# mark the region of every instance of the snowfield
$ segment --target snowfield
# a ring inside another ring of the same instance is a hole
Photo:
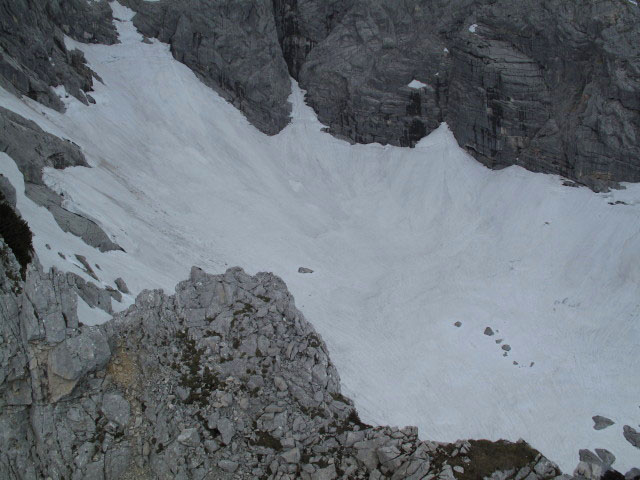
[[[19,190],[18,207],[35,233],[34,246],[44,266],[81,273],[73,254],[85,255],[105,286],[122,276],[132,291],[116,309],[124,309],[143,288],[162,288],[170,292],[195,264],[215,274],[237,264],[250,273],[273,271],[285,280],[303,313],[325,339],[342,379],[344,392],[353,398],[365,422],[420,427],[420,437],[450,442],[460,438],[525,439],[569,473],[578,464],[578,448],[605,448],[616,454],[619,471],[640,465],[640,454],[622,437],[622,425],[640,425],[640,185],[605,194],[562,186],[562,178],[511,168],[491,172],[461,150],[445,124],[412,149],[377,145],[350,145],[324,132],[313,111],[304,104],[302,90],[292,85],[292,124],[273,138],[258,132],[241,114],[172,58],[167,44],[144,44],[129,20],[133,12],[113,2],[121,44],[111,46],[75,44],[105,83],[95,82],[95,105],[86,106],[71,98],[65,115],[1,90],[0,104],[38,123],[43,129],[78,143],[93,167],[45,171],[46,183],[65,194],[67,208],[90,214],[126,252],[102,253],[60,230],[49,213],[23,196],[21,175],[7,155],[0,152],[0,169]],[[81,320],[88,325],[105,321],[108,316],[79,302]],[[605,415],[617,423],[601,432],[593,429],[592,415]],[[313,274],[297,274],[300,265],[314,270]],[[496,332],[493,337],[482,334],[488,325]]]

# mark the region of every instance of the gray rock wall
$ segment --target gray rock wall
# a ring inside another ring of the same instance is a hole
[[[130,0],[126,3],[138,12],[133,21],[142,33],[169,43],[176,59],[186,64],[206,83],[244,112],[248,119],[266,134],[278,133],[288,122],[289,73],[307,90],[307,100],[334,135],[361,143],[378,142],[410,147],[446,120],[460,145],[491,169],[517,164],[531,170],[559,174],[599,191],[622,181],[640,182],[640,51],[639,7],[626,0],[598,0],[580,4],[559,0],[519,3],[506,0],[406,1],[368,0],[274,0],[270,1],[190,0],[150,2]],[[107,3],[64,0],[43,5],[4,0],[0,5],[0,84],[61,110],[62,105],[48,86],[62,84],[84,102],[93,78],[80,53],[65,51],[62,33],[83,41],[112,42],[116,40]],[[427,86],[416,89],[406,87],[414,78]]]
[[[240,109],[252,123],[265,133],[275,134],[285,127],[289,120],[290,106],[287,101],[290,91],[290,81],[279,44],[271,2],[267,0],[223,0],[194,0],[147,2],[134,0],[128,3],[138,12],[133,21],[135,25],[145,36],[157,38],[171,45],[171,51],[175,58],[189,67],[207,84]]]
[[[639,31],[640,10],[628,1],[599,1],[580,4],[551,0],[526,4],[505,1],[416,2],[390,3],[382,0],[356,3],[324,41],[311,51],[300,71],[300,85],[308,91],[307,99],[332,133],[360,142],[380,142],[404,146],[413,144],[444,120],[448,122],[461,146],[492,169],[517,164],[534,171],[560,174],[598,190],[620,181],[639,181],[640,96]],[[429,86],[413,92],[404,86],[414,78]],[[472,33],[468,27],[478,25]]]
[[[448,121],[459,143],[486,165],[495,168],[516,164],[532,170],[563,175],[598,190],[620,181],[640,182],[640,113],[639,8],[628,2],[597,1],[584,4],[549,0],[530,4],[524,16],[519,4],[503,0],[477,9],[457,33],[446,35],[452,43],[452,64]],[[475,33],[469,32],[465,25],[473,23],[478,25]]]
[[[330,133],[361,143],[379,142],[411,147],[421,138],[434,129],[444,120],[446,111],[448,58],[444,51],[445,45],[431,26],[433,12],[416,1],[411,1],[392,4],[383,0],[366,1],[358,0],[326,38],[311,51],[300,71],[300,85],[307,90],[307,101],[316,111],[320,120],[329,126]],[[416,78],[429,86],[419,89],[413,89],[406,86]]]
[[[64,0],[35,1],[29,0],[0,0],[0,85],[18,94],[25,95],[59,111],[64,111],[64,106],[56,94],[51,90],[50,86],[65,85],[66,91],[86,104],[90,99],[84,94],[92,89],[92,72],[85,64],[84,56],[79,50],[67,51],[64,42],[64,35],[68,35],[78,41],[110,44],[116,42],[116,32],[112,23],[111,10],[106,1]]]
[[[354,2],[353,0],[331,0],[320,2],[313,0],[273,0],[273,10],[278,36],[284,58],[291,76],[297,80],[302,66],[311,50],[320,42],[325,39],[335,26],[339,24],[346,12],[350,9]]]

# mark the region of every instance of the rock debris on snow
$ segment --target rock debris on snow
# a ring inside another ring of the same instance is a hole
[[[597,415],[592,417],[594,424],[593,428],[596,430],[602,430],[610,426],[615,424],[615,422],[608,418],[603,416]]]

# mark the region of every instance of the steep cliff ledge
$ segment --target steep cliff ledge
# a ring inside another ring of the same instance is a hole
[[[288,110],[286,99],[289,88],[288,71],[307,92],[307,101],[333,134],[357,142],[412,146],[444,121],[448,122],[461,146],[490,168],[519,165],[531,170],[562,175],[598,191],[622,181],[640,182],[640,50],[640,8],[626,0],[588,2],[580,5],[560,0],[545,0],[524,5],[506,0],[410,1],[360,0],[338,1],[298,0],[273,0],[273,5],[262,2],[159,1],[128,0],[128,4],[138,12],[133,22],[143,33],[169,43],[176,58],[190,67],[206,82],[239,107],[256,126],[268,134],[276,133],[286,125]]]
[[[276,134],[288,124],[290,75],[307,91],[307,100],[332,134],[357,142],[412,146],[446,120],[461,146],[490,168],[519,165],[533,171],[558,174],[599,191],[623,181],[640,182],[640,8],[629,0],[600,0],[579,4],[557,0],[530,2],[525,6],[508,0],[407,1],[363,0],[332,1],[304,0],[219,1],[203,0],[158,1],[122,0],[137,12],[133,23],[145,35],[169,43],[174,57],[192,69],[203,81],[244,112],[250,122],[267,134]],[[80,51],[66,49],[64,35],[83,42],[117,42],[107,1],[62,0],[43,7],[23,1],[0,1],[0,85],[62,111],[64,107],[53,87],[60,86],[85,103],[90,101],[93,76]]]

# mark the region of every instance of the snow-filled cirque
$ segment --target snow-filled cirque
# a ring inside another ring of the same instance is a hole
[[[292,121],[286,129],[272,138],[257,131],[238,111],[203,84],[159,42],[144,43],[129,20],[133,12],[112,3],[121,43],[112,46],[75,44],[104,83],[95,82],[95,105],[85,106],[69,96],[64,115],[2,91],[0,104],[36,122],[41,128],[78,144],[93,167],[45,171],[46,184],[65,195],[67,208],[90,214],[125,251],[102,253],[59,229],[49,212],[24,197],[21,174],[6,154],[1,154],[0,169],[18,188],[18,207],[34,232],[34,245],[43,265],[84,274],[72,261],[74,253],[87,256],[104,286],[123,276],[132,292],[116,309],[124,309],[145,287],[170,290],[196,265],[215,274],[237,264],[251,274],[270,270],[283,278],[296,298],[298,307],[326,340],[347,394],[353,398],[365,422],[395,425],[418,425],[421,437],[450,442],[460,438],[525,439],[569,473],[578,462],[578,448],[606,448],[617,455],[616,468],[622,471],[638,464],[638,451],[622,437],[622,424],[640,425],[640,184],[604,194],[563,186],[561,178],[512,167],[497,172],[485,168],[459,148],[445,124],[411,149],[378,145],[353,145],[326,134],[296,84],[292,85]],[[83,304],[78,313],[85,324],[104,322],[108,316]],[[601,414],[616,422],[614,426],[597,432],[590,417]],[[312,268],[313,274],[298,274],[300,266]],[[496,334],[484,335],[487,326]]]

